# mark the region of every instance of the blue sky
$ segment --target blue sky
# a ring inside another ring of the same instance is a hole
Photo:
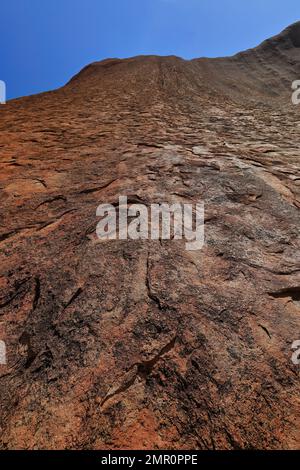
[[[56,88],[64,84],[76,73],[88,63],[110,57],[127,57],[142,54],[177,55],[188,59],[196,57],[207,56],[211,57],[229,55],[256,45],[266,38],[279,32],[288,25],[300,19],[300,9],[299,0],[1,0],[0,57],[0,80],[6,81],[8,98],[31,94]]]

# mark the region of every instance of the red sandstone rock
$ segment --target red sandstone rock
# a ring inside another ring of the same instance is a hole
[[[0,339],[7,343],[8,364],[0,366],[1,442],[2,449],[191,449],[294,449],[299,447],[299,367],[291,362],[291,344],[299,338],[300,259],[299,248],[299,108],[291,105],[291,82],[300,78],[300,22],[258,47],[230,58],[185,60],[175,57],[139,57],[125,60],[111,59],[88,66],[60,90],[11,101],[0,109],[1,190]],[[97,205],[116,201],[121,194],[143,202],[206,202],[205,247],[200,251],[186,252],[184,241],[119,241],[99,242],[95,236]]]

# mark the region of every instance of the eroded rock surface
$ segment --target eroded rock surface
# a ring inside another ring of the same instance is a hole
[[[90,65],[64,87],[56,91],[12,101],[0,108],[1,197],[0,338],[7,344],[7,365],[0,365],[1,448],[130,449],[134,448],[203,449],[294,449],[300,446],[299,367],[291,362],[291,344],[300,337],[299,179],[299,107],[291,105],[291,82],[300,78],[300,22],[256,48],[229,58],[186,61],[176,57],[140,57],[124,60],[112,59]],[[96,208],[101,203],[116,203],[120,194],[135,202],[205,202],[205,246],[201,251],[186,252],[184,240],[99,242],[95,236]]]

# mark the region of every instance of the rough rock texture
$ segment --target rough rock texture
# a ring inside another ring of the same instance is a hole
[[[300,78],[300,22],[258,47],[229,58],[186,61],[176,57],[140,57],[124,60],[112,59],[90,65],[59,90],[12,101],[0,108],[1,197],[0,262],[0,339],[7,343],[8,364],[0,366],[1,448],[28,449],[129,449],[133,448],[200,449],[294,449],[300,446],[299,367],[291,362],[291,343],[300,338],[299,169],[299,107],[291,105],[291,81]],[[119,195],[128,195],[129,202],[206,202],[205,247],[200,251],[186,252],[184,241],[121,241],[99,242],[95,236],[96,208],[102,202],[117,203]]]

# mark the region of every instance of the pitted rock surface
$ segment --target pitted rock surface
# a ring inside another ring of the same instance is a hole
[[[112,59],[89,65],[60,90],[8,102],[0,108],[1,217],[0,222],[0,338],[7,344],[7,365],[0,365],[1,449],[296,449],[300,446],[299,367],[291,362],[291,344],[300,338],[300,265],[299,238],[300,177],[299,156],[299,107],[291,105],[292,81],[300,78],[300,22],[259,46],[230,58],[185,60],[175,57],[138,57],[124,60]],[[119,195],[127,195],[130,203],[205,203],[205,247],[199,251],[186,251],[184,240],[99,241],[95,235],[97,206],[101,203],[117,203]]]

